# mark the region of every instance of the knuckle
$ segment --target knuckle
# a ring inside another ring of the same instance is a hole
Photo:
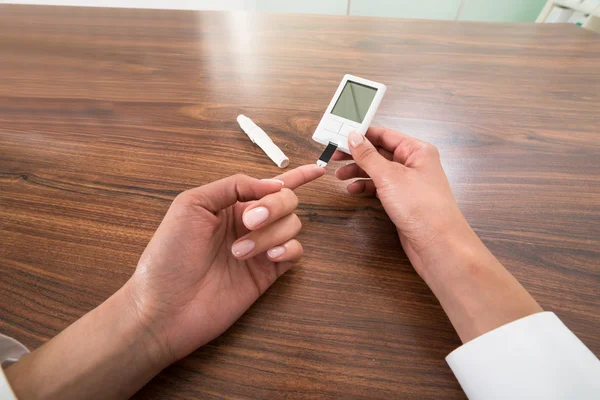
[[[297,198],[295,194],[292,190],[286,188],[282,188],[281,191],[268,198],[265,202],[265,206],[270,209],[274,212],[287,214],[297,207]]]
[[[439,157],[439,151],[437,147],[429,143],[426,143],[423,147],[424,152],[429,155],[435,157]]]
[[[281,191],[287,202],[289,202],[293,205],[294,210],[295,209],[298,203],[298,198],[294,191],[288,188],[283,188]]]
[[[232,176],[233,179],[237,181],[238,180],[244,180],[248,178],[248,176],[246,175],[241,173],[237,173]]]
[[[251,179],[249,176],[241,173],[237,173],[229,178],[233,181],[232,182],[236,187],[236,189],[238,189],[244,185],[246,185]]]
[[[181,206],[190,204],[192,201],[192,197],[189,192],[190,191],[183,191],[176,196],[172,203],[172,204]]]
[[[273,210],[275,211],[282,212],[285,210],[286,206],[286,202],[285,197],[281,195],[281,192],[272,198],[272,202]]]

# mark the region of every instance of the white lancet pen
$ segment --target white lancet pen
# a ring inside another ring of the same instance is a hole
[[[287,167],[289,164],[289,159],[281,150],[278,146],[274,144],[270,137],[249,118],[243,115],[238,115],[237,120],[240,126],[253,143],[259,146],[265,153],[278,167],[283,168]]]

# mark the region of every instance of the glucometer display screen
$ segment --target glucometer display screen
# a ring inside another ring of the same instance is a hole
[[[377,89],[348,80],[345,85],[331,112],[333,114],[353,121],[361,124],[376,94]]]

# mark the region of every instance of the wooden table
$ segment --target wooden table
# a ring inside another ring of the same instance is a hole
[[[374,122],[437,144],[460,207],[485,243],[546,309],[555,311],[598,356],[600,349],[600,36],[570,25],[499,24],[321,16],[21,6],[0,6],[0,332],[16,337],[32,349],[42,344],[117,290],[131,275],[139,256],[177,192],[239,172],[267,178],[280,172],[240,130],[234,118],[244,112],[266,130],[291,158],[291,167],[315,161],[322,148],[309,139],[343,74],[351,73],[385,83],[389,88]],[[464,398],[443,358],[460,343],[438,302],[408,263],[392,226],[376,199],[351,199],[333,175],[334,165],[326,177],[298,190],[306,256],[295,269],[284,276],[224,335],[163,372],[139,393],[138,398],[303,398]]]

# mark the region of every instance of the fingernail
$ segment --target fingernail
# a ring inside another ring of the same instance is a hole
[[[286,250],[284,246],[277,246],[267,251],[268,256],[272,259],[275,259],[280,257],[284,254]]]
[[[255,247],[255,242],[251,240],[247,239],[240,241],[233,244],[232,248],[232,252],[235,257],[242,257],[250,253]]]
[[[280,186],[284,186],[284,182],[282,180],[276,179],[260,179],[263,181],[276,182],[280,184],[282,185]]]
[[[364,139],[363,135],[361,135],[355,131],[351,131],[348,137],[351,147],[357,147],[363,143]]]
[[[263,207],[257,207],[245,212],[243,216],[243,221],[247,228],[252,228],[257,226],[265,221],[269,217],[269,212],[267,208]]]

